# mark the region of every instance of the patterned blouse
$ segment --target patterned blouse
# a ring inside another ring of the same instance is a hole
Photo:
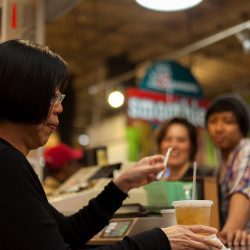
[[[227,217],[228,208],[231,195],[238,192],[243,194],[250,199],[250,139],[242,139],[239,144],[230,154],[227,162],[226,163],[226,168],[227,170],[223,181],[220,186],[220,194],[221,206],[222,210],[221,212],[222,226],[225,222]]]

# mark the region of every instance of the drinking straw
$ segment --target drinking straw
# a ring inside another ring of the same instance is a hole
[[[194,162],[193,169],[193,176],[192,191],[192,200],[196,199],[195,198],[196,188],[196,180],[197,166],[197,162]]]
[[[158,173],[157,178],[156,176],[156,180],[160,180],[163,176],[165,173],[167,169],[167,164],[170,154],[172,150],[172,147],[171,147],[167,149],[163,163],[163,164],[165,167],[165,169]]]

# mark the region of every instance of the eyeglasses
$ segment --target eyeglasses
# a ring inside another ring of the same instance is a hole
[[[54,106],[60,103],[62,103],[62,102],[64,99],[66,95],[59,92],[56,92],[54,96],[54,98],[53,96],[50,102],[51,104],[52,105]]]

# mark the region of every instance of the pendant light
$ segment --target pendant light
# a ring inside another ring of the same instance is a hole
[[[123,93],[122,93],[119,91],[114,91],[110,93],[108,97],[108,102],[110,106],[114,108],[118,108],[122,106],[124,102],[124,97]]]
[[[136,0],[137,3],[146,8],[153,10],[159,11],[163,11],[170,12],[184,10],[193,7],[203,1],[201,0]]]

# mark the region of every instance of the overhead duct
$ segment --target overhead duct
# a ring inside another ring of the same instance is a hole
[[[45,0],[45,18],[46,22],[49,22],[54,20],[58,18],[66,13],[71,10],[74,6],[78,4],[81,0]]]
[[[154,61],[159,60],[169,59],[174,60],[182,56],[187,55],[193,53],[210,45],[237,34],[242,31],[250,29],[250,22],[249,20],[222,31],[208,37],[200,40],[183,48],[180,49],[162,56],[153,58],[152,60],[144,61],[146,62],[140,64],[141,68],[143,66],[150,66]],[[128,80],[134,77],[136,72],[135,70],[131,70],[116,76],[102,81],[90,86],[88,89],[89,94],[94,95],[101,91],[102,91],[110,85],[114,86],[114,84],[123,82]]]

